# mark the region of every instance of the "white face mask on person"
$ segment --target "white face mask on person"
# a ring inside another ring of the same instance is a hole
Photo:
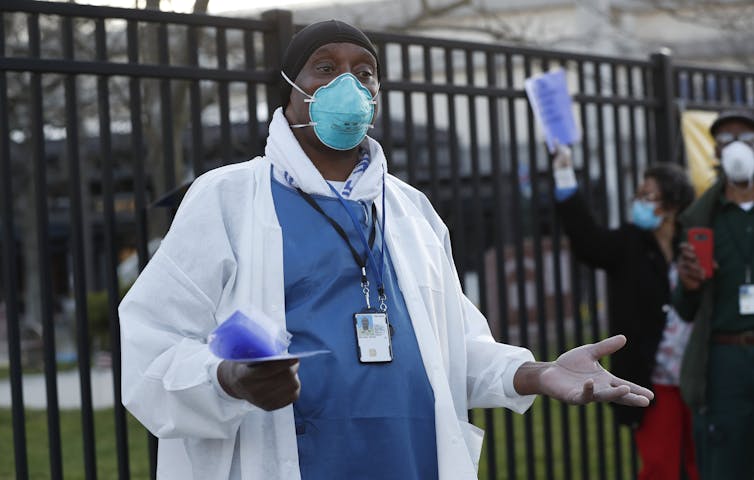
[[[721,154],[721,165],[729,181],[736,182],[747,182],[751,183],[754,178],[754,150],[747,144],[741,141],[734,141],[722,149]]]

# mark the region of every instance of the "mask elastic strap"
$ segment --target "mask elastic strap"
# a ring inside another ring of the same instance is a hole
[[[301,93],[306,97],[308,97],[303,100],[308,103],[315,101],[311,97],[298,86],[290,80],[288,76],[281,70],[281,74],[284,79],[294,88]],[[297,124],[289,125],[290,128],[302,128],[312,126],[312,127],[316,125],[316,121],[304,124]]]
[[[294,88],[301,93],[306,97],[308,97],[304,100],[307,102],[311,102],[312,96],[303,91],[303,90],[292,81],[289,78],[281,69],[281,74],[286,81]]]

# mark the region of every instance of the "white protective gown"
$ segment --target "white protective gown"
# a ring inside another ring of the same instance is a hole
[[[161,246],[120,305],[123,405],[159,439],[158,479],[193,479],[294,480],[300,477],[292,406],[268,412],[225,394],[217,383],[216,373],[220,360],[212,355],[206,343],[209,332],[237,309],[259,308],[275,321],[285,324],[285,306],[281,231],[273,204],[270,175],[272,156],[285,154],[297,161],[308,162],[279,109],[272,120],[265,157],[212,170],[198,178],[190,188]],[[513,388],[513,376],[521,364],[534,358],[528,349],[495,343],[484,317],[462,293],[452,259],[448,230],[423,194],[391,175],[386,176],[387,242],[401,290],[407,305],[426,372],[434,394],[439,478],[443,480],[475,479],[482,443],[483,431],[467,422],[467,409],[481,407],[505,407],[521,413],[529,408],[535,397],[518,395]],[[369,140],[372,161],[384,161],[384,155],[377,141]]]

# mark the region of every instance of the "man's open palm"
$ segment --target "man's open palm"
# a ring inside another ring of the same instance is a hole
[[[599,365],[599,358],[613,353],[625,345],[627,339],[622,335],[617,335],[593,344],[583,345],[563,353],[543,371],[540,378],[542,393],[570,404],[583,404],[595,401],[613,402],[630,406],[647,406],[654,395],[650,390],[616,377]]]

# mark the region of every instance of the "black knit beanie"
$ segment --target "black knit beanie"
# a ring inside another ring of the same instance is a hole
[[[365,34],[357,28],[338,20],[329,20],[310,24],[294,35],[283,56],[282,69],[291,81],[294,81],[312,54],[321,46],[332,43],[351,43],[363,47],[372,54],[377,62],[377,73],[379,81],[381,70],[377,53],[375,47]],[[288,82],[281,78],[281,97],[282,107],[286,106],[289,100],[292,88]]]

